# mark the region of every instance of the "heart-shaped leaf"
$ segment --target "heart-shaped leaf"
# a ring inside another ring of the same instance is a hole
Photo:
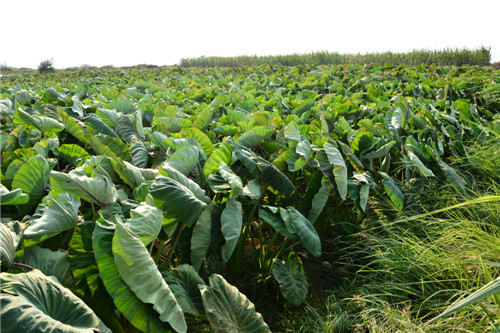
[[[164,177],[158,177],[153,184],[149,187],[149,191],[155,200],[158,207],[167,212],[168,215],[177,218],[188,226],[192,225],[200,215],[207,204],[196,197],[190,189],[173,179]]]
[[[270,329],[264,321],[261,314],[257,312],[253,303],[251,303],[245,295],[239,292],[237,288],[231,285],[220,275],[214,274],[209,278],[210,286],[201,285],[200,288],[206,313],[214,333],[225,333],[229,332],[250,333],[271,333]]]
[[[90,333],[98,329],[99,319],[88,306],[68,289],[64,287],[56,281],[46,276],[38,270],[34,270],[27,273],[14,274],[0,273],[1,289],[2,293],[0,297],[1,307],[1,332],[33,332],[56,331],[73,333],[82,332]]]
[[[203,280],[193,268],[187,264],[183,264],[172,270],[160,270],[166,282],[174,294],[180,306],[185,313],[199,314],[204,314],[204,309],[201,294],[198,286],[204,284]]]
[[[34,218],[24,233],[24,237],[31,240],[33,242],[39,242],[56,234],[63,231],[73,229],[78,224],[78,211],[81,204],[79,199],[68,193],[62,193],[56,196],[52,191],[44,200],[42,204],[37,208],[37,214],[40,210],[41,214],[38,218]]]
[[[287,301],[296,306],[298,306],[303,303],[306,298],[308,291],[307,279],[301,262],[298,256],[294,252],[290,252],[287,259],[283,261],[275,258],[272,267],[274,276],[280,286],[280,291]]]
[[[61,172],[53,171],[50,174],[50,179],[51,189],[60,193],[67,192],[83,199],[89,202],[98,204],[104,206],[115,201],[115,189],[113,184],[103,169],[102,173],[94,177],[80,176],[73,173],[66,174]]]

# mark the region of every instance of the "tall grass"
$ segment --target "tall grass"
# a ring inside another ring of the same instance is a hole
[[[412,191],[418,194],[407,193],[408,197],[417,200],[420,208],[416,215],[392,218],[393,214],[384,215],[384,207],[377,207],[375,216],[368,219],[363,231],[356,236],[358,241],[343,249],[345,256],[358,259],[346,265],[355,267],[356,273],[345,279],[345,283],[331,292],[330,296],[316,302],[291,319],[283,318],[284,331],[296,332],[490,332],[500,327],[500,310],[491,297],[485,298],[462,311],[431,321],[456,302],[463,299],[486,284],[489,279],[500,276],[500,190],[498,184],[500,177],[500,140],[496,138],[481,146],[468,146],[466,158],[454,161],[454,167],[469,175],[469,197],[457,196],[452,186],[438,190],[439,182],[433,184],[430,179],[426,185]],[[492,276],[487,277],[482,262]]]
[[[459,66],[466,65],[481,65],[485,66],[490,64],[491,54],[489,48],[482,47],[478,49],[458,49],[430,50],[415,50],[405,53],[390,52],[358,54],[345,54],[334,52],[323,51],[304,54],[297,54],[269,56],[251,56],[219,57],[215,56],[207,57],[203,56],[198,58],[182,58],[180,65],[184,67],[231,67],[269,65],[276,65],[291,66],[307,64],[312,65],[366,64],[379,65],[389,64],[396,65],[422,65],[420,64],[453,65]]]

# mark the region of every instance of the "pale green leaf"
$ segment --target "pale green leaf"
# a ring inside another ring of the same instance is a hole
[[[183,313],[174,295],[160,273],[153,260],[149,254],[148,249],[144,246],[139,237],[118,220],[112,243],[112,250],[116,267],[122,279],[131,289],[138,298],[145,303],[152,304],[154,309],[160,316],[160,320],[167,322],[178,332],[186,332],[187,328]]]

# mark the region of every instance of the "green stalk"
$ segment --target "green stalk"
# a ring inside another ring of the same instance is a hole
[[[173,241],[170,247],[165,261],[162,266],[167,267],[165,268],[170,268],[170,263],[176,246],[180,237],[180,234],[184,225],[180,222],[179,222],[174,233],[173,237]]]
[[[156,254],[155,258],[155,262],[156,266],[158,266],[161,256],[161,254],[166,242],[165,241],[161,241],[157,251]]]
[[[92,213],[92,219],[94,222],[96,214],[94,205],[95,204],[91,203]]]
[[[243,251],[244,244],[250,229],[250,224],[252,220],[259,203],[257,201],[252,208],[252,209],[248,217],[245,222],[245,226],[244,227],[241,235],[238,241],[238,243],[232,256],[232,258],[230,266],[236,268],[234,269],[239,270],[241,266],[241,259]]]

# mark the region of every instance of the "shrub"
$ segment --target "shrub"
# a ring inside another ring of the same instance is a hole
[[[51,73],[55,72],[55,68],[53,66],[53,60],[45,60],[41,62],[38,67],[38,72],[41,74],[47,73]]]

